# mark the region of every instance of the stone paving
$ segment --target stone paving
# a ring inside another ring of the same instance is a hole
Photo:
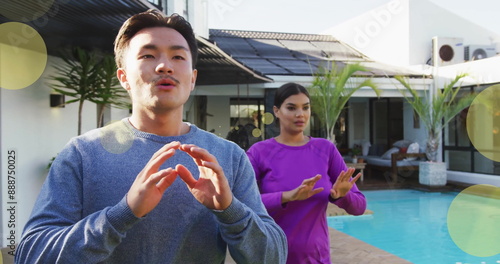
[[[329,228],[330,242],[331,249],[330,249],[332,264],[379,264],[383,263],[398,264],[411,264],[411,262],[405,260],[378,248],[332,228]],[[330,204],[326,214],[329,216],[342,215],[346,214],[345,210],[341,209],[334,205]],[[225,264],[235,264],[236,262],[232,260],[228,252],[228,256]],[[374,212],[367,210],[364,214],[371,214]]]

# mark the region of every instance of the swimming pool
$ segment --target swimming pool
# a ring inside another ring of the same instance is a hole
[[[328,217],[328,225],[335,229],[416,264],[427,264],[431,263],[442,264],[495,264],[500,263],[500,254],[490,257],[477,257],[466,253],[456,246],[448,233],[447,222],[448,209],[458,192],[443,193],[425,192],[413,190],[385,190],[383,191],[363,191],[368,201],[368,209],[373,211],[374,215],[352,216],[342,216]]]

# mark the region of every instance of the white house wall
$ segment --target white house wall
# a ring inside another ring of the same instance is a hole
[[[484,184],[493,185],[499,187],[500,187],[500,177],[493,175],[487,175],[476,173],[463,172],[455,171],[447,171],[447,179],[450,181],[459,182],[469,184]]]
[[[498,34],[483,28],[426,0],[393,0],[379,7],[329,29],[321,33],[331,35],[359,50],[374,60],[396,65],[408,65],[425,64],[431,58],[432,36],[464,38],[464,45],[478,44],[490,45],[494,40],[498,41]]]
[[[421,150],[426,150],[426,142],[427,136],[425,127],[423,123],[419,119],[419,127],[414,127],[414,111],[411,105],[404,100],[403,107],[403,115],[404,139],[413,141],[419,144]],[[440,153],[438,156],[441,157]]]
[[[77,135],[77,112],[78,107],[77,103],[68,105],[64,108],[51,108],[49,100],[51,89],[48,85],[48,77],[54,73],[53,65],[61,60],[49,56],[47,66],[41,78],[30,86],[19,90],[0,89],[1,135],[0,133],[1,157],[2,192],[1,203],[2,211],[1,242],[2,246],[7,245],[7,234],[14,230],[17,242],[28,217],[47,173],[46,168],[50,161],[64,146],[70,138]],[[15,202],[16,200],[15,229],[8,227],[10,215],[4,212],[13,204],[7,204],[10,200],[8,196],[7,183],[8,151],[15,151],[16,155],[15,163],[16,175],[15,183],[16,191]],[[82,133],[96,127],[96,104],[86,102],[83,109],[82,126]]]
[[[410,2],[408,13],[409,13],[409,45],[408,47],[409,55],[408,65],[421,64],[425,64],[431,58],[432,46],[432,38],[435,36],[441,37],[462,38],[464,46],[474,44],[488,45],[493,43],[491,39],[499,35],[482,27],[426,0],[399,0]],[[460,59],[463,63],[463,58]]]
[[[189,21],[193,28],[196,34],[208,39],[208,0],[161,0],[160,2],[165,9],[164,12],[169,15],[176,13],[184,17]]]
[[[437,68],[437,75],[439,76],[440,84],[453,78],[458,74],[466,73],[470,75],[464,79],[464,85],[489,84],[496,83],[500,83],[500,56],[496,56],[479,60],[465,62],[465,63],[450,65]]]
[[[386,4],[331,28],[320,34],[329,34],[357,49],[373,59],[378,61],[400,65],[407,65],[402,62],[408,61],[408,31],[409,27],[408,14],[408,4],[406,1],[394,0]]]

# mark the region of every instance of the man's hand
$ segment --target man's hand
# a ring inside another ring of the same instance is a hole
[[[330,194],[333,199],[337,199],[341,197],[344,197],[350,191],[352,187],[355,183],[361,176],[361,173],[358,173],[351,181],[351,176],[352,176],[355,170],[354,168],[348,168],[347,172],[342,171],[340,174],[337,178],[330,191]]]
[[[321,187],[319,188],[313,189],[316,183],[321,177],[322,176],[318,174],[316,176],[303,180],[302,184],[296,188],[292,190],[283,192],[282,195],[282,204],[285,203],[292,201],[299,200],[303,200],[307,199],[316,194],[319,193],[325,189]]]
[[[198,201],[209,209],[222,210],[226,209],[232,203],[232,193],[230,189],[229,184],[225,176],[222,168],[215,157],[206,150],[191,144],[184,144],[186,145],[181,145],[179,149],[190,155],[199,168],[199,179],[197,180],[193,177],[190,171],[183,165],[177,165],[175,169],[178,174],[187,185],[192,194]]]
[[[164,162],[175,154],[175,150],[180,147],[180,142],[172,142],[167,144],[155,153],[143,169],[138,175],[134,181],[127,195],[127,203],[136,217],[142,217],[148,213],[156,207],[160,201],[165,191],[174,181],[178,173],[174,169],[170,168],[159,170],[160,167]]]

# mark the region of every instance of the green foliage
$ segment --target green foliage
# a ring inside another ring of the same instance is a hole
[[[94,53],[87,52],[81,48],[77,47],[69,51],[64,51],[62,57],[61,57],[65,64],[55,66],[56,72],[57,74],[50,78],[56,82],[51,84],[51,87],[57,92],[66,96],[76,98],[65,102],[67,104],[79,102],[78,115],[78,135],[81,135],[81,116],[84,102],[89,99],[97,83],[98,77],[98,61]]]
[[[312,111],[317,114],[320,123],[326,127],[327,133],[327,138],[332,141],[334,140],[334,129],[338,119],[346,104],[352,95],[357,91],[363,87],[370,87],[379,97],[380,91],[374,83],[371,77],[365,78],[359,83],[354,82],[353,75],[357,72],[367,71],[364,67],[359,64],[346,64],[344,68],[339,69],[334,61],[331,68],[321,67],[315,75],[313,82],[309,90],[311,98]]]
[[[362,146],[358,144],[354,144],[352,149],[351,152],[354,157],[359,156],[362,154]]]
[[[127,109],[131,108],[131,104],[129,101],[129,96],[127,91],[121,86],[116,74],[117,69],[114,58],[112,55],[105,54],[101,60],[98,68],[99,78],[98,82],[89,99],[89,101],[96,103],[99,107],[98,116],[98,127],[102,127],[102,119],[106,105],[110,105],[122,109]]]
[[[91,101],[101,106],[99,112],[99,120],[102,120],[103,110],[106,105],[112,105],[119,108],[128,108],[129,104],[127,103],[128,95],[126,91],[121,87],[116,76],[116,67],[112,55],[101,55],[96,52],[89,52],[79,47],[75,47],[69,51],[64,51],[61,57],[64,63],[60,65],[55,65],[56,74],[50,77],[54,82],[50,84],[54,91],[67,96],[75,98],[65,102],[68,104],[79,102],[78,113],[78,135],[81,135],[81,122],[83,105],[85,101]]]
[[[48,165],[46,166],[46,170],[50,170],[50,168],[52,165],[52,164],[54,161],[56,157],[55,155],[54,157],[52,157],[49,161]]]
[[[413,108],[426,128],[428,133],[426,154],[429,161],[437,161],[437,152],[441,138],[441,133],[445,126],[459,113],[464,109],[470,106],[475,97],[475,94],[461,94],[458,96],[461,89],[461,85],[456,86],[462,78],[466,77],[468,74],[459,74],[449,83],[444,85],[443,89],[437,89],[433,95],[428,90],[423,99],[404,77],[398,75],[394,78],[401,83],[405,89],[400,91],[406,100]],[[410,96],[404,92],[409,92]]]

